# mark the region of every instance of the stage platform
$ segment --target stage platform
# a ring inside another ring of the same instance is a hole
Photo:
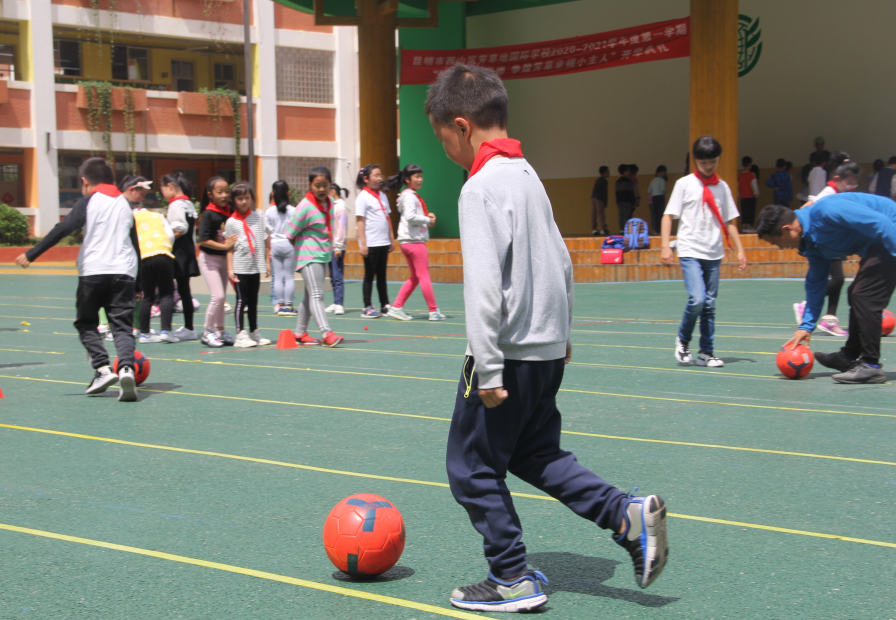
[[[651,237],[651,249],[630,251],[624,253],[624,263],[620,265],[600,265],[600,251],[604,237],[572,237],[564,239],[572,257],[576,283],[623,282],[637,282],[682,279],[680,266],[664,267],[660,261],[660,237]],[[780,250],[759,240],[755,234],[745,234],[741,236],[750,263],[744,272],[738,272],[736,251],[727,249],[721,272],[722,279],[745,278],[803,278],[806,274],[808,262],[794,250]],[[459,239],[433,239],[428,243],[431,280],[440,283],[459,283],[463,281],[461,245]],[[363,260],[358,250],[356,240],[350,240],[346,257],[345,279],[363,279]],[[402,253],[394,252],[389,256],[388,281],[402,281],[410,277],[406,261]],[[847,277],[853,276],[858,268],[858,260],[854,257],[843,264]]]

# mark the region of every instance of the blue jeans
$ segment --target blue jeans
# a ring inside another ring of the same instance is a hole
[[[690,342],[696,323],[699,317],[701,335],[699,352],[713,354],[713,346],[715,306],[718,290],[721,260],[709,260],[684,257],[679,259],[682,269],[685,286],[688,293],[688,301],[679,330],[678,337],[684,343]]]
[[[272,305],[280,304],[292,307],[294,300],[295,284],[294,280],[295,274],[295,259],[293,245],[287,241],[279,240],[271,244],[271,269],[272,273],[271,288]]]
[[[343,278],[344,270],[344,262],[345,254],[343,250],[343,255],[336,259],[335,252],[330,263],[330,273],[331,283],[334,295],[334,304],[344,306],[344,282]]]

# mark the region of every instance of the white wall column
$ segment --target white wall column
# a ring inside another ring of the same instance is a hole
[[[258,62],[257,66],[259,90],[256,100],[257,137],[256,142],[256,155],[261,161],[260,187],[264,190],[258,198],[259,205],[267,206],[267,197],[272,184],[279,178],[278,159],[278,152],[276,84],[276,43],[274,13],[274,3],[270,0],[255,0],[256,11],[257,53]]]
[[[357,27],[334,27],[337,42],[336,47],[334,74],[334,101],[337,107],[336,114],[336,128],[337,162],[333,181],[346,188],[354,195],[356,175],[362,164],[360,162],[358,68]],[[354,224],[354,218],[350,218],[350,229]]]
[[[48,18],[51,14],[51,0],[30,0],[30,48],[27,52],[30,56],[30,77],[34,87],[31,93],[31,114],[34,136],[38,197],[37,205],[29,204],[38,207],[35,222],[35,230],[38,235],[45,235],[58,223],[60,214],[56,120],[56,102],[52,21]]]

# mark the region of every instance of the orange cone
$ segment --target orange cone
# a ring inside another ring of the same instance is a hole
[[[288,329],[285,329],[280,332],[276,347],[278,349],[294,349],[298,348],[295,336],[292,331]]]
[[[5,398],[4,394],[3,393],[1,388],[0,390],[0,398]]]

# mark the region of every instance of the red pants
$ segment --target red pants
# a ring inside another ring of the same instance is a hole
[[[429,272],[428,251],[425,243],[403,243],[400,248],[405,256],[410,270],[410,279],[404,283],[394,304],[395,308],[402,308],[409,297],[419,284],[422,293],[427,303],[430,312],[435,312],[437,308]]]

